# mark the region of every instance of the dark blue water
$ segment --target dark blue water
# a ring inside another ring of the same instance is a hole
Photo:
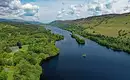
[[[114,52],[113,50],[105,48],[106,47],[101,46],[94,42],[90,40],[86,39],[86,44],[84,45],[78,45],[75,39],[71,38],[70,32],[54,27],[50,27],[49,29],[51,29],[53,33],[64,35],[64,38],[66,39],[56,42],[56,46],[60,49],[60,55],[48,61],[43,63],[42,67],[44,70],[44,76],[41,76],[41,80],[130,80],[130,55],[126,54],[128,53],[120,52]],[[84,58],[83,59],[82,54],[86,53],[86,58]]]

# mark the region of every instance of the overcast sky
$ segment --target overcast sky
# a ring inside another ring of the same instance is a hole
[[[92,16],[107,14],[114,14],[119,13],[117,14],[123,13],[130,12],[130,4],[129,0],[0,0],[0,17],[3,18],[14,18],[18,19],[31,20],[45,22],[50,22],[56,20],[63,20],[74,19],[87,17]]]

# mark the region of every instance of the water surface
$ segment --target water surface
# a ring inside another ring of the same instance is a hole
[[[42,65],[43,70],[44,68],[44,76],[41,76],[41,80],[130,80],[130,55],[124,52],[116,52],[110,49],[108,49],[105,47],[101,46],[98,44],[88,39],[86,39],[86,41],[85,45],[79,45],[76,41],[75,39],[71,38],[70,32],[54,27],[47,27],[54,33],[59,34],[64,36],[64,40],[63,40],[56,42],[56,46],[60,49],[60,55],[50,60],[45,62]],[[86,58],[84,58],[83,59],[82,54],[86,53]]]

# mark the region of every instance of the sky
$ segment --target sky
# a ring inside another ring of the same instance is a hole
[[[84,18],[91,16],[95,16],[107,14],[119,14],[126,13],[130,12],[130,1],[128,0],[0,0],[0,18],[15,19],[20,19],[32,21],[39,21],[45,23],[50,22],[56,20],[71,20],[75,19]]]

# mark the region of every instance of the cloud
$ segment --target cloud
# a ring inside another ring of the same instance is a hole
[[[92,0],[90,1],[85,3],[79,4],[72,4],[68,6],[69,7],[64,10],[66,11],[62,13],[62,10],[60,14],[59,12],[60,16],[60,17],[69,16],[82,17],[84,13],[84,16],[94,16],[108,14],[119,14],[123,13],[130,12],[130,0]],[[68,15],[65,15],[66,14]]]
[[[0,0],[0,16],[4,16],[3,17],[5,16],[10,17],[8,16],[21,17],[25,17],[30,16],[35,17],[38,12],[39,8],[37,5],[34,5],[30,3],[24,4],[22,4],[20,0]]]
[[[20,8],[21,7],[16,4],[19,4],[20,6],[20,2],[16,0],[17,1],[5,0],[0,0],[0,15],[4,16],[13,14],[17,14],[17,13]]]
[[[39,8],[37,5],[32,5],[28,3],[28,4],[23,5],[22,8],[24,10],[24,14],[22,15],[27,16],[35,16],[36,13],[37,15]]]
[[[83,6],[82,4],[73,4],[69,6],[67,7],[69,8],[62,8],[59,12],[58,10],[57,17],[57,18],[61,18],[65,16],[68,17],[66,16],[71,16],[80,17],[80,14],[82,10]],[[62,4],[65,5],[65,4],[66,3]]]

